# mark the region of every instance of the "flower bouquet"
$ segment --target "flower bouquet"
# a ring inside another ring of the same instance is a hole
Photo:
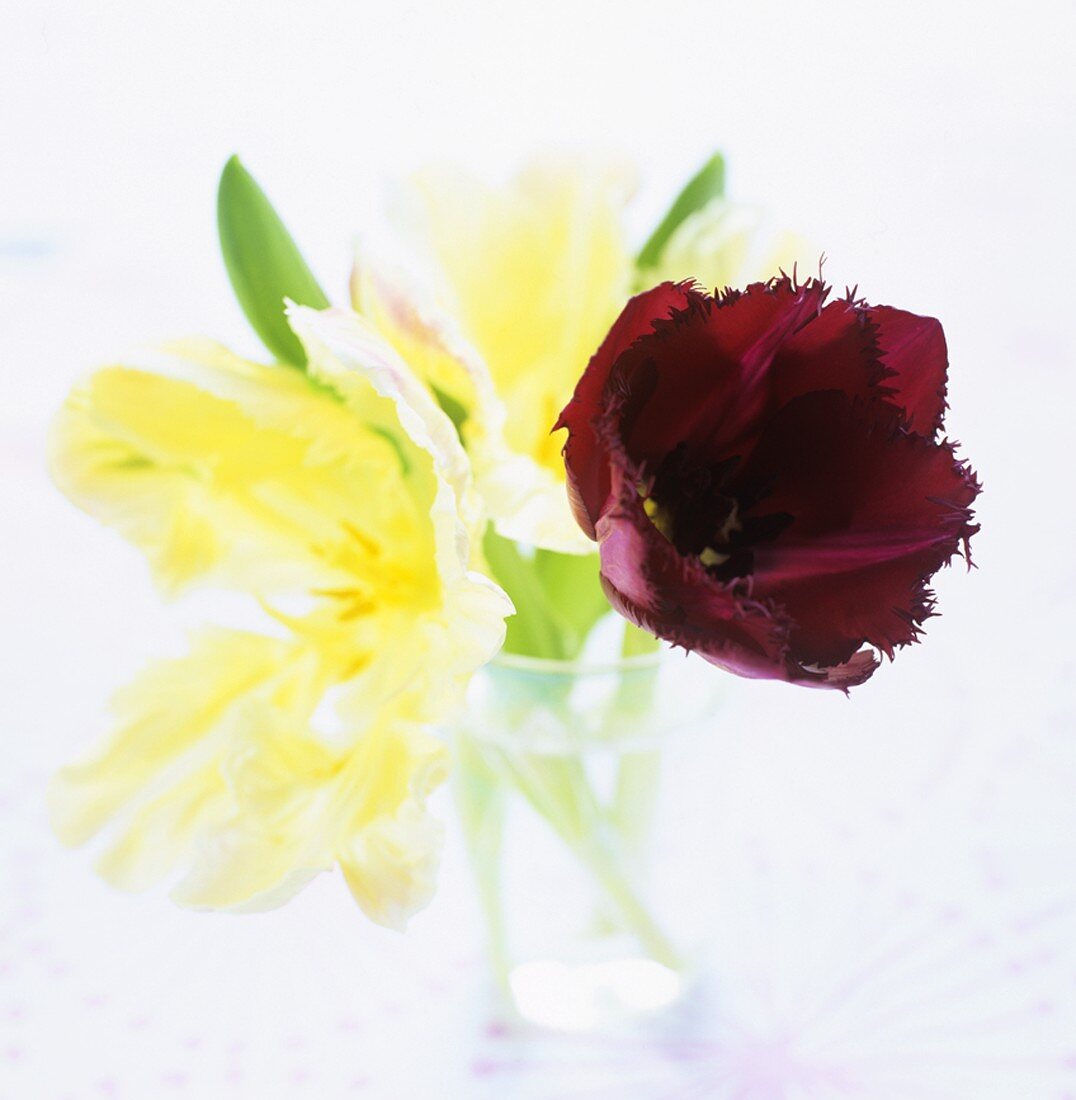
[[[168,879],[177,903],[205,909],[256,911],[284,904],[318,873],[338,868],[365,915],[398,929],[433,893],[444,828],[428,804],[454,763],[456,801],[486,912],[493,970],[525,1016],[575,1026],[599,1020],[598,999],[624,1010],[653,1008],[676,997],[685,954],[647,898],[665,733],[706,715],[696,658],[738,675],[849,692],[919,634],[933,607],[929,578],[969,544],[977,480],[942,434],[948,353],[938,321],[848,295],[832,300],[820,277],[799,281],[784,242],[767,255],[756,213],[724,198],[724,162],[716,156],[688,183],[642,248],[632,248],[624,226],[628,191],[622,171],[585,162],[536,163],[498,190],[448,172],[419,174],[397,205],[407,259],[359,246],[346,304],[332,306],[261,189],[235,157],[220,177],[218,216],[223,255],[237,299],[272,359],[252,362],[207,339],[184,339],[102,368],[74,389],[54,424],[52,476],[71,500],[140,547],[166,596],[209,585],[243,593],[261,625],[210,625],[193,635],[187,655],[153,664],[115,697],[116,728],[93,753],[57,773],[49,794],[55,831],[70,845],[101,836],[100,871],[113,885],[138,890]],[[524,841],[525,867],[546,844],[574,868],[561,891],[527,874],[553,926],[562,910],[579,909],[572,947],[521,947],[507,907],[506,850],[521,807],[545,839]],[[579,955],[579,943],[616,946]]]

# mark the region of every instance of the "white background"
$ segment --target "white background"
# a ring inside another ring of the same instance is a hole
[[[1072,3],[530,3],[23,3],[0,2],[0,561],[3,746],[0,798],[0,1097],[545,1096],[1059,1100],[1076,1095],[1076,731],[1071,634],[1076,617],[1071,445],[1076,398],[1072,303],[1076,9]],[[331,294],[343,298],[352,235],[375,220],[386,180],[429,159],[449,157],[496,175],[537,149],[567,146],[632,157],[646,180],[636,215],[642,236],[680,182],[716,147],[729,156],[731,196],[764,204],[827,251],[827,278],[867,297],[942,318],[951,353],[950,427],[985,482],[971,575],[958,566],[939,578],[940,611],[923,645],[904,652],[851,698],[738,681],[703,756],[725,811],[727,865],[719,922],[728,984],[780,990],[764,1011],[731,993],[721,1023],[690,1058],[665,1048],[629,1052],[485,1034],[471,1004],[478,927],[457,851],[449,851],[442,893],[405,940],[365,925],[337,882],[326,878],[280,914],[238,919],[183,915],[160,897],[118,898],[49,837],[41,797],[46,775],[102,729],[109,690],[178,636],[175,614],[159,607],[137,555],[65,504],[42,471],[47,419],[78,374],[140,342],[203,331],[257,353],[229,293],[214,241],[214,184],[224,159],[238,150],[269,192]],[[863,941],[906,946],[867,967],[849,959],[848,928]],[[857,1020],[836,1026],[830,991],[858,987]],[[764,912],[759,864],[735,856],[741,838],[770,852]]]

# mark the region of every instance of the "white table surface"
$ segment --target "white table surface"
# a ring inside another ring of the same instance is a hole
[[[103,4],[83,5],[0,2],[0,139],[0,552],[3,766],[0,770],[0,1098],[175,1097],[714,1097],[720,1100],[1059,1100],[1076,1097],[1076,765],[1072,630],[1076,615],[1071,453],[1076,402],[1070,268],[1073,254],[1073,4],[850,5],[614,4]],[[70,508],[49,485],[41,463],[46,422],[74,377],[140,340],[206,331],[253,352],[215,254],[211,202],[219,164],[238,148],[275,198],[333,294],[343,292],[350,235],[373,218],[381,180],[430,156],[452,155],[492,171],[549,144],[608,147],[637,157],[649,174],[638,223],[713,146],[730,153],[733,193],[763,201],[826,248],[828,277],[869,297],[942,317],[951,351],[950,425],[985,481],[973,573],[952,568],[939,578],[940,611],[921,646],[903,653],[850,700],[773,684],[731,682],[719,725],[698,751],[723,807],[721,842],[714,845],[716,998],[656,1041],[553,1039],[490,1025],[481,990],[480,928],[457,838],[451,831],[440,895],[403,938],[365,923],[337,878],[323,877],[286,909],[254,918],[190,915],[156,896],[116,895],[49,835],[41,793],[48,774],[103,728],[110,689],[179,637],[185,612],[160,607],[135,552]]]

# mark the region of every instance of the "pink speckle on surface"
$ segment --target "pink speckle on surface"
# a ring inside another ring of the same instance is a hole
[[[474,1076],[479,1077],[487,1077],[496,1074],[502,1070],[502,1064],[491,1059],[477,1059],[471,1063],[471,1071]]]

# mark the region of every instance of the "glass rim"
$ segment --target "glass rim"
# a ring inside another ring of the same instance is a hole
[[[651,652],[616,658],[589,659],[582,658],[566,659],[546,658],[500,651],[490,661],[488,667],[501,668],[514,671],[566,676],[580,676],[651,670],[658,667],[670,649],[663,645]]]

